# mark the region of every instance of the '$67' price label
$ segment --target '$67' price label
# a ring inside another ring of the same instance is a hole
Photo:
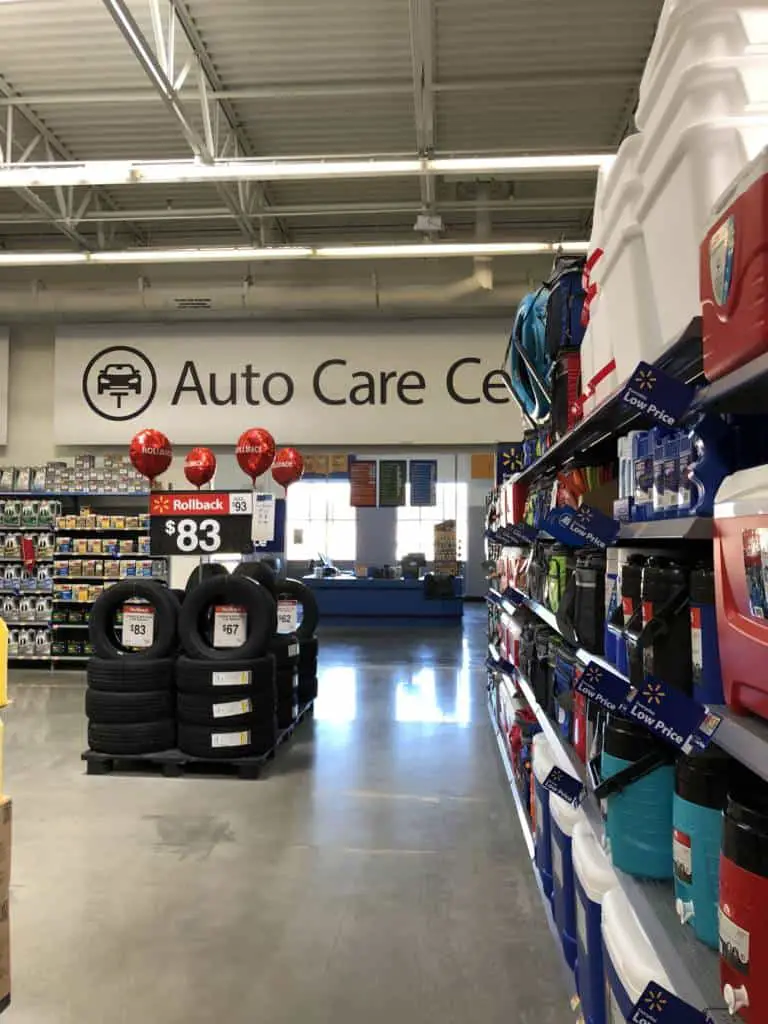
[[[179,552],[187,554],[197,552],[210,553],[218,551],[221,546],[221,528],[218,520],[211,518],[198,519],[192,518],[184,518],[179,520],[169,519],[165,522],[164,531],[167,536],[176,538],[176,547]]]

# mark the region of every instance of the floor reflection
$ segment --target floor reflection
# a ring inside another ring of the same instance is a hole
[[[357,715],[357,668],[348,666],[331,666],[319,670],[318,693],[314,707],[314,716],[317,721],[341,723],[354,721]]]

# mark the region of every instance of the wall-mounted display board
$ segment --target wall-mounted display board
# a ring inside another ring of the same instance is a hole
[[[377,460],[359,460],[355,459],[351,461],[349,469],[350,483],[350,506],[355,507],[377,507]]]
[[[379,507],[396,507],[405,506],[406,500],[407,460],[379,460]]]
[[[428,460],[409,460],[410,503],[411,507],[434,507],[437,503],[437,472],[438,464],[436,459]]]

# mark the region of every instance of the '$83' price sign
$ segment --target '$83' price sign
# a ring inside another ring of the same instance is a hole
[[[181,520],[167,519],[163,528],[167,537],[176,537],[176,548],[178,552],[187,554],[197,552],[210,553],[219,551],[221,547],[221,525],[216,519],[208,518],[200,520],[186,518]]]
[[[251,492],[202,492],[158,492],[150,497],[150,548],[152,555],[205,555],[227,553],[242,553],[249,548],[252,536],[253,500]]]

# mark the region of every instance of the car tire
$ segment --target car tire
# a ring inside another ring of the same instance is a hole
[[[187,595],[201,583],[209,579],[226,576],[230,576],[227,567],[219,563],[204,563],[194,568],[187,580],[184,593]]]
[[[88,723],[88,745],[91,750],[101,753],[117,756],[132,756],[160,752],[173,749],[176,743],[176,723],[174,719],[167,719],[149,723],[131,724],[112,724]]]
[[[249,578],[261,584],[275,597],[277,582],[276,575],[273,568],[263,561],[243,561],[238,564],[233,571],[233,576]]]
[[[275,700],[272,694],[262,694],[258,697],[245,693],[232,698],[217,694],[212,696],[196,694],[178,693],[177,698],[177,718],[180,723],[192,725],[218,726],[223,729],[234,728],[257,728],[261,725],[268,725],[275,714]],[[217,714],[216,709],[223,710],[222,705],[233,705],[237,703],[243,703],[247,708],[239,714]]]
[[[306,704],[316,699],[318,694],[318,681],[316,676],[299,677],[298,692],[298,697],[299,705]]]
[[[228,575],[207,579],[188,593],[179,617],[179,635],[182,647],[187,656],[205,661],[240,661],[259,657],[265,653],[276,625],[276,605],[266,588],[252,580]],[[245,607],[247,615],[247,628],[243,643],[237,646],[220,649],[213,647],[204,633],[206,622],[210,620],[215,605],[233,605]]]
[[[175,708],[170,689],[153,691],[128,693],[117,693],[88,688],[85,695],[85,712],[89,722],[101,724],[134,724],[154,722],[159,720],[173,718]]]
[[[304,665],[317,664],[318,650],[318,638],[315,636],[300,638],[299,659],[299,664],[300,670]]]
[[[178,731],[178,745],[182,752],[199,758],[223,760],[236,760],[265,753],[276,744],[276,729],[273,723],[262,725],[249,729],[229,729],[218,726],[191,725],[180,723]],[[222,742],[222,737],[231,737],[234,745],[221,746],[214,746],[214,742]],[[235,741],[246,738],[247,733],[248,742],[235,745]],[[213,738],[218,737],[218,741]]]
[[[177,641],[178,603],[168,588],[155,581],[136,578],[121,581],[104,590],[92,607],[89,619],[89,638],[96,655],[102,659],[142,661],[162,659],[175,653]],[[149,647],[139,650],[128,649],[123,646],[114,627],[114,616],[119,607],[135,599],[147,600],[155,609],[154,620],[153,642]]]
[[[171,658],[150,660],[146,659],[106,659],[92,655],[87,662],[87,682],[91,689],[114,693],[143,693],[151,691],[166,691],[173,686],[175,661]]]
[[[277,672],[295,669],[299,665],[300,651],[299,642],[295,633],[290,634],[277,634],[270,639],[269,651],[275,656]]]
[[[176,684],[179,692],[212,696],[221,694],[234,695],[249,692],[257,699],[261,696],[274,693],[276,673],[275,660],[272,654],[254,659],[208,662],[181,656],[176,661]]]
[[[279,603],[282,599],[297,601],[302,607],[302,619],[297,628],[296,633],[300,639],[311,638],[315,633],[319,619],[319,612],[316,598],[312,590],[305,584],[297,580],[287,578],[278,580],[276,586],[276,599]]]

